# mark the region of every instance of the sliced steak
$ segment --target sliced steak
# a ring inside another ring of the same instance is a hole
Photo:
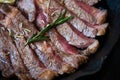
[[[32,77],[37,80],[49,80],[50,78],[50,80],[54,77],[55,73],[54,72],[50,70],[45,68],[43,64],[40,62],[38,58],[33,51],[29,46],[24,47],[23,43],[24,45],[26,41],[23,39],[21,39],[18,41],[19,40],[15,41],[17,49],[18,47],[19,49],[19,53],[21,50],[21,56],[24,62],[24,63],[28,69]]]
[[[8,55],[10,56],[11,65],[13,66],[14,70],[14,71],[17,77],[18,76],[20,79],[25,80],[32,80],[31,75],[30,77],[29,73],[23,63],[20,55],[19,54],[19,53],[16,48],[10,36],[9,37],[9,32],[8,34],[7,30],[4,30],[2,33],[1,31],[2,37],[4,40],[3,39],[4,47],[2,44],[1,47],[2,45],[4,50],[4,48],[8,49],[9,53],[8,51]]]
[[[45,68],[43,64],[39,61],[38,56],[37,58],[34,52],[33,52],[29,46],[28,46],[24,49],[24,53],[30,53],[28,54],[30,55],[23,54],[21,55],[23,55],[23,59],[27,61],[23,62],[25,63],[29,70],[31,74],[31,76],[38,80],[47,80],[51,79],[49,80],[53,79],[53,77],[57,74],[53,71]],[[26,55],[26,59],[25,56],[25,55]],[[28,57],[29,56],[31,57]]]
[[[81,34],[76,34],[75,30],[74,32],[73,29],[70,28],[73,28],[72,25],[68,24],[69,23],[65,23],[57,27],[57,31],[67,40],[69,44],[75,46],[79,48],[85,48],[92,44],[94,41],[93,39],[90,39],[86,37],[79,32]]]
[[[51,41],[52,42],[49,41],[50,44],[55,52],[56,56],[57,54],[58,56],[59,57],[66,63],[71,65],[72,66],[71,70],[68,71],[68,74],[70,71],[74,71],[72,70],[76,68],[87,59],[85,58],[87,57],[79,55],[79,51],[74,47],[69,45],[65,39],[63,39],[63,37],[56,33],[57,32],[53,29],[51,30],[50,30],[49,34]],[[37,5],[43,10],[40,12],[42,14],[39,16],[43,16],[42,12],[43,13],[44,13],[48,15],[49,15],[46,10],[47,9],[45,9],[40,6],[47,6],[44,4],[48,2],[46,1],[41,3],[44,3],[42,4]],[[47,19],[46,19],[46,17],[40,17],[42,18],[37,18],[37,19],[42,21],[45,22],[46,22]],[[39,22],[37,23],[41,24],[39,25],[38,26],[43,29],[45,27],[43,26],[39,26],[43,23],[39,23]],[[45,25],[47,25],[46,23]],[[50,17],[47,17],[48,18]],[[73,55],[74,54],[76,55]]]
[[[75,0],[64,0],[64,3],[62,5],[64,6],[69,10],[75,14],[82,19],[87,21],[88,22],[93,23],[91,24],[96,24],[96,19],[84,10],[75,3]],[[58,1],[59,3],[59,0],[55,0]]]
[[[58,73],[61,74],[68,73],[72,71],[71,68],[72,70],[71,66],[65,63],[60,59],[58,55],[56,55],[56,54],[53,50],[49,43],[47,41],[43,41],[41,42],[40,42],[36,44],[36,49],[34,46],[34,49],[37,54],[39,58],[42,62],[42,64],[43,62],[45,66],[49,69],[53,70]]]
[[[68,44],[75,46],[79,48],[83,48],[87,47],[93,43],[95,41],[92,39],[90,39],[84,36],[82,33],[78,32],[76,33],[80,33],[78,34],[75,33],[77,32],[73,30],[77,30],[72,26],[70,25],[72,24],[66,23],[63,24],[57,27],[57,31],[68,41]],[[48,14],[48,15],[54,13],[52,12],[57,12],[58,11],[59,12],[59,7],[56,7],[55,2],[56,1],[51,1],[50,6],[49,10],[50,8],[50,10]],[[55,16],[60,13],[57,13],[58,14],[53,14],[53,16],[51,16],[52,21],[56,20],[58,16]],[[52,6],[52,10],[51,8]],[[61,11],[61,8],[60,9]]]
[[[57,46],[55,47],[61,48],[59,49],[65,53],[72,54],[79,54],[79,51],[74,47],[68,44],[68,43],[65,39],[65,38],[60,35],[55,29],[52,29],[49,34],[50,34],[50,38],[52,42]]]
[[[100,36],[105,34],[106,32],[107,26],[108,28],[108,23],[106,23],[99,25],[93,25],[85,21],[78,19],[80,18],[74,17],[74,19],[70,20],[70,22],[69,23],[75,28],[79,31],[83,33],[84,35],[88,37],[95,38],[96,36]]]
[[[75,15],[74,13],[68,10],[67,14],[65,15],[67,16],[71,16],[69,15],[74,16],[74,18],[68,22],[71,22],[69,23],[73,25],[73,27],[74,27],[81,32],[86,36],[91,37],[93,38],[97,36],[104,35],[106,31],[106,29],[108,25],[107,23],[100,25],[94,25],[85,21],[86,20],[83,20]],[[49,9],[50,11],[50,15],[55,21],[56,19],[59,15],[61,11],[65,9],[65,7],[59,4],[55,1],[51,1],[51,4]]]
[[[105,22],[107,14],[107,10],[101,10],[94,7],[88,5],[78,0],[75,0],[76,4],[80,7],[91,15],[94,16],[94,17],[96,20],[97,21],[96,24],[103,24],[101,23]]]
[[[36,11],[35,4],[34,0],[17,0],[16,3],[16,4],[19,8],[20,10],[24,12],[27,16],[30,22],[33,22],[35,19],[36,15]]]
[[[52,42],[51,44],[53,48],[54,46],[54,51],[57,51],[55,53],[59,55],[60,57],[61,59],[62,57],[62,60],[69,64],[74,68],[77,68],[79,64],[84,62],[85,59],[86,61],[86,57],[84,56],[78,55],[79,53],[79,51],[74,47],[68,44],[68,42],[61,36],[57,33],[56,32],[53,28],[49,33],[50,38]],[[40,6],[46,6],[44,3],[38,6],[42,8],[41,14],[42,13],[46,12],[47,15],[49,15],[49,13],[47,13],[46,9],[44,10],[45,9]],[[46,20],[47,19],[40,17],[42,18],[38,19],[42,21],[42,19],[44,23]],[[38,27],[44,28],[44,26],[40,26]],[[43,23],[39,23],[40,25]],[[47,3],[47,1],[44,2]],[[49,3],[52,4],[52,2]],[[41,16],[43,16],[42,14]],[[52,45],[53,44],[55,45]],[[73,55],[74,54],[76,55]]]
[[[5,76],[9,76],[14,74],[18,76],[20,79],[25,80],[51,80],[56,76],[59,74],[69,73],[73,71],[77,68],[88,59],[88,55],[92,54],[90,53],[95,53],[98,48],[99,44],[98,40],[95,39],[96,36],[100,36],[104,34],[108,25],[107,23],[103,24],[103,21],[104,23],[107,12],[108,11],[98,9],[91,6],[92,5],[98,2],[98,0],[45,0],[17,0],[16,3],[15,7],[16,6],[28,17],[29,21],[26,19],[18,9],[12,6],[5,4],[0,4],[0,25],[2,24],[6,29],[7,27],[8,32],[6,31],[0,33],[0,64],[0,70],[2,70],[2,73],[8,73],[6,74],[2,74]],[[50,30],[46,35],[50,37],[50,40],[31,43],[30,45],[24,46],[25,42],[34,34],[38,33],[38,31],[36,27],[31,23],[29,22],[37,22],[37,25],[39,29],[44,29],[46,25],[47,25],[54,21],[58,18],[59,14],[65,9],[67,10],[67,14],[64,16],[71,16],[75,17],[71,20],[65,23],[60,25],[55,28]],[[4,28],[0,27],[3,31]]]
[[[62,57],[62,60],[69,64],[74,68],[78,68],[79,65],[83,63],[84,63],[87,58],[88,57],[86,57],[82,55],[80,55],[80,51],[78,50],[74,47],[68,44],[68,42],[54,29],[52,29],[49,34],[50,34],[50,38],[52,43],[51,44],[55,51],[56,51],[56,55],[57,53],[60,57],[61,59]]]
[[[79,17],[84,20],[90,23],[95,24],[100,24],[104,22],[106,18],[107,11],[105,10],[100,10],[90,6],[78,0],[64,0],[64,2],[63,6],[64,6],[69,10],[71,11]],[[57,0],[58,2],[60,1],[58,0]]]
[[[38,48],[34,48],[34,49],[42,62],[44,63],[47,68],[48,66],[48,68],[56,71],[60,74],[67,73],[71,72],[71,66],[67,64],[60,59],[58,55],[56,55],[56,54],[53,50],[49,43],[46,41],[42,42],[36,43],[36,46],[34,46]],[[46,17],[41,17],[40,20],[47,20]],[[40,15],[44,16],[45,14],[44,12],[42,15],[41,11],[39,15],[42,16]],[[39,8],[42,8],[40,6],[39,4]],[[47,24],[46,22],[45,26]],[[41,27],[40,24],[39,26]]]
[[[48,43],[45,41],[47,45],[44,44],[45,43],[39,42],[33,44],[35,45],[37,49],[35,49],[33,48],[37,54],[39,58],[46,67],[55,71],[59,73],[60,74],[64,74],[62,73],[68,72],[69,68],[69,66],[65,64],[63,66],[63,62],[61,62],[58,60],[57,59],[55,55],[54,56],[53,51],[49,52],[48,52],[45,50],[49,48],[47,47]],[[20,27],[20,31],[22,31],[24,28],[29,30],[32,31],[27,34],[25,34],[26,39],[30,38],[31,36],[37,32],[39,32],[35,29],[35,25],[34,27],[33,25],[28,23],[28,22],[24,20],[24,22],[21,21],[24,19],[22,17],[24,16],[18,15],[19,17],[20,18],[16,17],[17,21],[16,19],[15,23],[19,22],[20,22],[24,23],[23,24],[22,28],[23,26],[22,30]],[[18,25],[20,23],[16,24]],[[52,48],[50,47],[49,47],[50,49]],[[44,61],[43,59],[44,57]],[[43,48],[44,47],[46,48]],[[64,70],[65,69],[67,70]]]
[[[55,55],[53,55],[53,52],[45,52],[45,49],[44,51],[40,48],[42,47],[46,46],[45,47],[47,46],[39,42],[36,43],[34,43],[34,46],[38,49],[36,50],[35,51],[44,65],[48,68],[56,71],[56,69],[58,73],[62,74],[66,72],[66,74],[69,69],[70,69],[68,65],[64,64],[65,63],[58,60],[57,59]],[[16,31],[14,32],[18,32],[19,37],[24,37],[27,39],[31,37],[31,36],[37,32],[38,32],[35,27],[24,18],[21,14],[22,13],[17,12],[19,13],[16,12],[17,13],[16,16],[12,16],[12,18],[10,14],[8,15],[7,13],[7,15],[12,21],[12,23],[17,23],[10,26],[12,26],[11,29]],[[27,28],[27,32],[23,30],[26,30]],[[33,49],[34,49],[32,46],[30,47]],[[10,22],[10,20],[8,19],[9,21],[6,22]],[[15,10],[13,11],[15,12]],[[24,32],[24,36],[23,35]],[[39,54],[38,52],[39,50]],[[44,57],[44,61],[43,59]],[[54,68],[53,66],[54,64]]]
[[[0,6],[0,11],[4,13],[6,16],[5,20],[7,22],[4,22],[4,19],[3,21],[4,23],[2,23],[6,28],[11,29],[14,33],[14,41],[23,61],[25,65],[28,69],[31,75],[34,79],[41,80],[50,80],[57,74],[53,71],[48,69],[46,69],[42,63],[38,58],[34,52],[30,47],[31,46],[27,46],[25,47],[24,45],[26,41],[25,38],[27,38],[31,37],[33,33],[36,33],[36,31],[31,31],[33,30],[34,30],[35,27],[26,20],[17,9],[11,6],[5,5],[0,5],[1,7]],[[23,37],[23,32],[25,28],[29,28],[26,30],[29,30],[32,32],[31,33],[28,31],[28,34],[25,30],[24,35]],[[11,11],[6,13],[6,8],[10,9]],[[31,29],[32,27],[33,29]]]

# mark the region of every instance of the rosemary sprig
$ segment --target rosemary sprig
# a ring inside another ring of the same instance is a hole
[[[42,40],[48,40],[49,38],[45,36],[44,36],[46,32],[47,32],[54,27],[58,26],[59,25],[64,23],[73,18],[72,16],[65,17],[66,13],[66,10],[62,11],[64,12],[61,12],[59,16],[55,21],[48,25],[42,30],[37,34],[33,34],[27,41],[25,44],[25,46],[33,42],[36,42]]]

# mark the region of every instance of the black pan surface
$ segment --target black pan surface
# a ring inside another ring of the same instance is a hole
[[[73,73],[68,75],[64,75],[57,78],[54,80],[74,80],[80,77],[88,75],[94,74],[100,70],[102,65],[104,61],[107,57],[117,41],[118,41],[120,34],[120,19],[119,21],[120,17],[120,0],[102,0],[102,1],[95,5],[95,7],[97,7],[101,9],[107,9],[108,11],[107,21],[105,22],[109,22],[109,27],[108,27],[106,35],[99,37],[98,38],[100,42],[100,47],[96,53],[90,56],[89,60],[88,61],[88,62],[83,65],[78,68],[80,69],[75,70],[77,71]],[[0,80],[17,80],[16,78],[6,79],[1,76],[0,75]]]

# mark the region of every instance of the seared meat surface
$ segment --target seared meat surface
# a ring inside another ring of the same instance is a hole
[[[75,14],[82,19],[90,23],[95,24],[100,24],[104,22],[106,18],[107,11],[105,10],[100,10],[94,7],[88,5],[78,0],[64,0],[64,3],[62,3],[63,7],[64,6],[69,10]],[[61,4],[59,1],[59,0],[57,0],[59,4],[60,3]]]
[[[13,42],[11,37],[9,36],[10,32],[9,34],[8,32],[4,27],[4,30],[1,30],[1,34],[0,32],[1,36],[0,39],[1,37],[0,41],[1,39],[1,48],[0,48],[2,52],[1,51],[1,56],[3,55],[9,56],[8,57],[10,60],[7,61],[11,61],[9,65],[10,65],[14,68],[13,72],[14,71],[16,75],[17,76],[24,80],[25,79],[27,79],[32,80],[31,76],[30,76],[28,71],[27,70],[27,69],[22,61],[21,57],[18,50],[17,49]],[[8,63],[9,62],[4,62],[6,61],[2,62],[7,65]],[[0,58],[3,58],[1,60],[4,58],[2,57]],[[11,73],[10,71],[9,74]],[[12,70],[11,68],[10,70]]]
[[[16,5],[21,9],[23,13],[25,13],[29,21],[32,22],[34,21],[36,16],[35,17],[36,13],[35,2],[35,0],[19,0],[15,3],[18,3]]]
[[[2,75],[5,77],[17,76],[19,79],[24,80],[53,80],[53,78],[59,75],[61,75],[65,73],[70,73],[75,71],[79,66],[87,61],[89,55],[93,53],[95,53],[99,46],[99,42],[96,38],[96,36],[100,36],[105,34],[108,23],[104,23],[106,18],[107,12],[106,10],[101,10],[91,6],[98,2],[98,0],[16,0],[16,1],[15,5],[4,4],[0,4],[0,71],[2,71]],[[36,42],[34,42],[26,46],[24,45],[26,42],[32,35],[37,33],[45,28],[45,26],[55,21],[64,9],[68,10],[65,16],[73,16],[74,18],[68,21],[49,30],[45,35],[49,37],[49,40],[45,40]]]

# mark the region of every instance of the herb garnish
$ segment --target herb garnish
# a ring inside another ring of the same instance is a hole
[[[25,44],[25,46],[33,42],[37,42],[41,40],[48,40],[49,39],[48,36],[44,36],[46,32],[47,32],[54,27],[58,26],[59,25],[64,23],[73,18],[74,17],[70,16],[65,17],[67,11],[65,9],[64,11],[60,13],[59,17],[53,22],[49,24],[42,30],[37,34],[34,34],[30,37],[32,38],[29,38]]]

